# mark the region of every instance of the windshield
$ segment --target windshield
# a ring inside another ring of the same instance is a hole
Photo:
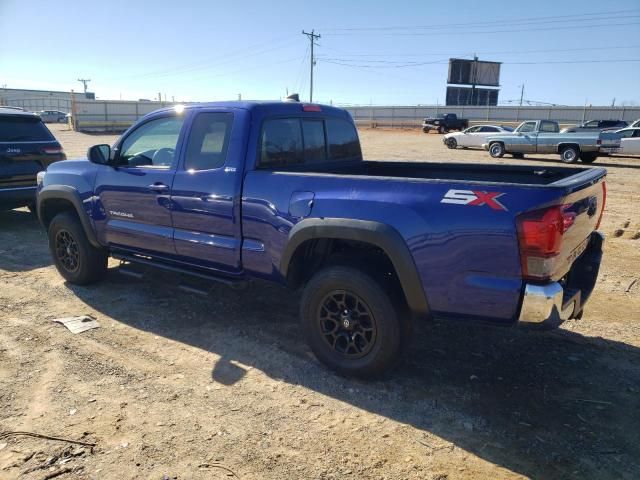
[[[0,142],[25,141],[50,141],[54,140],[53,136],[39,118],[32,118],[30,117],[22,118],[15,116],[8,116],[4,117],[0,117]]]

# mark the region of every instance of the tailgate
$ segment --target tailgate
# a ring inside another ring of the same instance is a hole
[[[565,187],[564,194],[559,200],[544,208],[528,211],[518,215],[516,219],[523,277],[527,280],[538,282],[562,279],[570,270],[572,265],[587,249],[592,232],[598,228],[605,204],[606,196],[606,186],[605,181],[606,169],[588,169],[549,185],[555,187]]]
[[[567,227],[562,240],[559,257],[553,276],[554,279],[559,279],[569,271],[573,262],[586,250],[592,232],[598,228],[606,200],[606,185],[604,177],[595,183],[571,194],[563,200],[563,206]]]

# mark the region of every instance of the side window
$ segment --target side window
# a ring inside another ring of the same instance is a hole
[[[354,125],[346,120],[338,118],[326,118],[327,135],[329,146],[329,156],[331,160],[348,159],[356,159],[362,156],[357,132]]]
[[[485,127],[481,127],[480,132],[485,133],[489,133],[498,132],[498,129],[494,127],[486,126]]]
[[[524,122],[518,130],[520,132],[524,133],[533,132],[535,129],[536,122]]]
[[[271,119],[264,122],[260,139],[260,153],[259,166],[264,167],[280,166],[303,163],[303,146],[300,122],[299,118],[285,118],[283,119]]]
[[[554,133],[558,131],[555,123],[542,121],[540,126],[540,130],[541,132]]]
[[[218,168],[224,165],[226,158],[233,118],[233,114],[229,113],[211,113],[201,113],[197,115],[192,125],[188,140],[185,161],[185,170],[205,170]]]
[[[635,135],[633,130],[623,130],[617,133],[623,138],[629,138]]]
[[[470,127],[463,132],[468,134],[470,133],[474,133],[479,132],[481,127],[477,126],[473,126],[475,127]]]
[[[585,126],[585,128],[598,128],[599,124],[599,121],[595,120],[596,121],[591,121],[586,123]]]
[[[640,129],[635,129],[633,135],[634,138],[640,138]]]
[[[119,165],[134,167],[147,166],[169,168],[173,162],[175,154],[175,150],[182,125],[184,120],[182,116],[173,116],[155,119],[144,124],[129,134],[120,145]]]
[[[302,123],[304,142],[304,155],[305,163],[311,163],[322,162],[326,160],[326,148],[324,122],[322,120],[308,119],[303,119]]]

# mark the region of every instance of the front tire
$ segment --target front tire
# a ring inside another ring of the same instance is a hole
[[[446,143],[447,147],[450,149],[456,149],[457,147],[457,140],[454,138],[449,138]]]
[[[423,132],[427,134],[430,132],[430,128],[428,127],[423,127]]]
[[[578,148],[573,146],[567,146],[562,148],[560,152],[561,159],[563,163],[567,163],[570,164],[575,163],[579,160],[580,152]]]
[[[397,361],[401,350],[403,331],[399,310],[386,289],[372,277],[355,268],[343,266],[326,267],[314,275],[305,287],[301,303],[301,320],[303,332],[310,347],[319,360],[331,369],[343,375],[370,378],[380,376]]]
[[[498,142],[497,142],[490,144],[489,149],[490,156],[494,158],[502,158],[506,152],[503,144]]]
[[[443,126],[439,126],[437,131],[438,131],[439,134],[444,134],[445,132],[445,127]]]
[[[89,241],[77,216],[69,212],[62,212],[55,216],[48,227],[49,246],[56,267],[60,274],[70,283],[78,285],[85,285],[96,282],[106,274],[108,256],[106,250],[94,247]]]

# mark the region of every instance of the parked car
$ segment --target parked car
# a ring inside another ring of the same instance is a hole
[[[454,132],[446,134],[443,138],[443,142],[448,148],[453,149],[460,147],[476,147],[481,148],[484,141],[487,137],[500,133],[508,133],[514,130],[507,127],[489,125],[477,125],[468,128],[460,132]]]
[[[620,147],[620,136],[613,132],[586,132],[570,134],[560,133],[558,122],[546,120],[537,121],[526,121],[520,124],[513,133],[491,136],[487,138],[483,146],[495,158],[501,158],[506,153],[511,153],[514,158],[523,158],[525,153],[559,154],[563,163],[574,163],[580,160],[584,163],[593,163],[599,154],[616,153]]]
[[[68,113],[56,110],[44,110],[37,113],[42,118],[43,122],[48,123],[63,123],[67,121]]]
[[[95,282],[106,274],[108,256],[136,265],[144,265],[238,286],[255,276],[301,290],[301,329],[315,355],[331,368],[348,375],[375,376],[388,369],[406,348],[412,317],[460,318],[503,325],[534,323],[545,326],[580,316],[596,282],[603,238],[597,231],[604,208],[605,169],[380,161],[363,161],[355,124],[347,111],[329,106],[288,102],[221,102],[158,110],[135,123],[115,144],[90,147],[87,159],[56,163],[39,175],[38,214],[47,231],[54,264],[68,282],[81,285]]]
[[[451,130],[462,130],[468,128],[468,119],[459,119],[455,113],[447,113],[445,114],[439,114],[435,117],[429,117],[424,119],[423,124],[423,132],[428,133],[432,130],[436,130],[438,133],[443,134],[448,132]]]
[[[609,130],[613,130],[623,128],[629,124],[625,121],[619,120],[592,120],[582,124],[570,127],[563,129],[561,133],[572,133],[588,131],[596,132],[600,131]]]
[[[36,176],[38,172],[46,168],[52,163],[66,158],[61,146],[37,115],[19,110],[0,107],[0,210],[4,210],[27,206],[35,206],[36,196]]]
[[[633,128],[627,128],[619,130],[616,133],[621,136],[621,148],[617,153],[633,155],[640,155],[640,127]]]

